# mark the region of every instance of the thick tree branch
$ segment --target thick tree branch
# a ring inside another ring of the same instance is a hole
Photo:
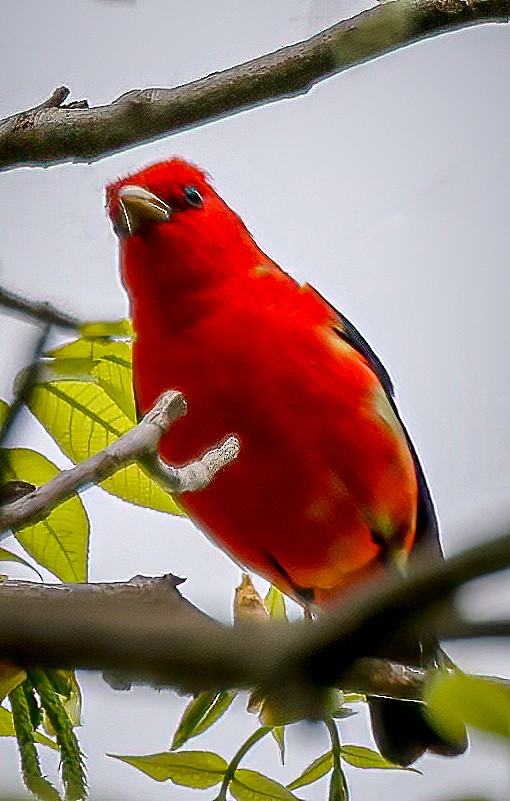
[[[156,607],[160,616],[166,616],[168,625],[173,626],[177,617],[193,627],[199,626],[213,637],[220,625],[191,604],[177,590],[184,580],[171,574],[156,578],[137,576],[126,582],[83,584],[41,584],[23,581],[8,581],[1,588],[1,602],[11,601],[15,603],[19,600],[29,598],[43,602],[60,597],[76,598],[78,603],[86,605],[92,610],[96,604],[99,612],[103,597],[114,598],[116,603],[135,603],[141,615],[153,614]],[[345,690],[351,689],[372,694],[383,694],[401,698],[421,699],[427,671],[397,664],[385,659],[363,658],[356,661],[343,678],[342,685]],[[136,678],[116,670],[124,687],[138,683]]]
[[[0,585],[0,656],[18,664],[113,670],[152,684],[171,686],[189,692],[205,689],[246,688],[258,687],[298,716],[320,714],[321,687],[337,685],[378,693],[391,686],[396,695],[411,697],[419,693],[421,674],[396,668],[374,671],[355,660],[377,654],[378,648],[404,627],[424,624],[439,608],[438,604],[469,580],[510,567],[510,534],[458,554],[440,566],[422,562],[405,584],[396,579],[375,582],[361,594],[353,595],[335,614],[321,620],[290,624],[240,623],[231,628],[214,622],[185,602],[168,605],[147,591],[141,604],[139,592],[91,591],[86,584],[72,591],[65,587],[27,593],[23,588]],[[493,632],[499,636],[507,631],[506,624]],[[439,613],[438,634],[442,633]]]
[[[80,488],[93,483],[99,483],[117,470],[139,458],[151,465],[155,463],[155,455],[161,437],[173,423],[186,413],[186,401],[180,392],[168,391],[160,397],[151,411],[146,414],[140,423],[102,451],[70,469],[60,473],[50,481],[26,495],[0,508],[0,541],[7,536],[6,530],[16,530],[47,516],[53,508],[69,498]],[[183,467],[175,468],[161,463],[155,476],[159,483],[168,491],[174,494],[202,489],[209,484],[217,472],[236,458],[239,450],[239,445],[236,437],[229,437],[222,445],[209,451],[197,461]]]
[[[435,621],[433,628],[440,635],[462,636],[460,619],[456,612],[452,615],[444,605],[459,587],[481,576],[491,574],[510,567],[510,533],[471,548],[438,565],[418,556],[406,582],[395,579],[390,582],[374,582],[372,587],[353,598],[353,603],[333,617],[323,621],[320,629],[314,629],[314,643],[308,642],[304,649],[312,653],[309,663],[310,677],[327,685],[333,684],[354,656],[366,655],[367,643],[371,643],[373,653],[387,645],[393,635],[398,636],[410,627],[418,626],[423,629],[431,618]],[[469,636],[467,629],[471,626],[473,634],[476,625],[465,622],[464,633]],[[480,627],[479,635],[484,636]],[[501,637],[501,629],[496,634]]]
[[[485,22],[509,22],[509,0],[394,0],[379,5],[352,18],[341,22],[303,42],[292,45],[232,68],[172,89],[155,88],[128,92],[109,105],[88,109],[76,103],[74,108],[61,106],[68,93],[65,87],[59,87],[47,101],[32,109],[13,115],[0,123],[0,169],[74,161],[91,161],[130,147],[269,102],[306,93],[315,83],[351,67],[415,42],[444,32]]]

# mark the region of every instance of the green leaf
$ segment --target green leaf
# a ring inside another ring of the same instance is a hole
[[[237,801],[296,801],[296,797],[291,793],[289,789],[272,779],[256,771],[245,769],[239,769],[235,771],[234,777],[229,786],[229,790]]]
[[[75,670],[73,670],[68,673],[70,673],[70,679],[71,691],[64,704],[65,709],[73,727],[77,727],[82,725],[81,721],[82,715],[82,698],[81,689],[76,678]]]
[[[116,321],[102,321],[83,323],[79,328],[81,334],[86,338],[103,337],[130,337],[134,334],[131,320],[125,319]]]
[[[55,751],[59,751],[58,745],[51,739],[43,734],[36,731],[34,736],[35,742],[50,748]]]
[[[9,404],[5,401],[1,399],[0,400],[0,426],[3,426],[5,420],[9,409]]]
[[[366,702],[366,696],[360,693],[351,691],[342,691],[343,699],[343,703],[351,703]]]
[[[272,584],[264,600],[264,604],[272,619],[279,620],[287,620],[286,608],[284,594]]]
[[[341,719],[351,717],[357,714],[357,712],[348,707],[342,706],[331,713],[331,717],[335,719]]]
[[[227,764],[223,758],[213,752],[201,751],[184,751],[180,752],[165,752],[156,754],[140,756],[124,756],[108,754],[112,757],[131,765],[157,781],[171,780],[175,784],[195,788],[203,789],[211,787],[221,782],[227,768]]]
[[[237,691],[226,691],[218,692],[213,691],[201,693],[189,703],[184,712],[172,742],[171,751],[179,748],[188,740],[201,734],[212,726],[227,711],[237,694]]]
[[[209,710],[195,728],[193,736],[197,736],[205,731],[212,726],[215,722],[221,718],[223,714],[227,711],[237,695],[237,691],[231,690],[220,692]]]
[[[386,760],[380,753],[364,746],[349,745],[341,746],[340,752],[341,757],[345,762],[354,767],[368,769],[372,768],[405,770],[415,772],[420,772],[412,768],[404,768],[399,765]]]
[[[81,726],[82,697],[81,690],[77,681],[75,671],[71,670],[47,669],[45,673],[52,687],[59,697],[65,711],[73,728]],[[43,708],[43,720],[42,725],[47,734],[51,736],[57,733],[48,715],[47,711]]]
[[[133,423],[137,420],[132,381],[132,359],[131,344],[123,341],[97,340],[80,339],[63,346],[51,352],[54,361],[49,363],[43,376],[45,380],[55,380],[75,376],[78,380],[89,381],[93,380],[98,383]]]
[[[279,726],[274,726],[271,730],[271,734],[276,742],[277,743],[280,755],[281,763],[284,764],[285,760],[285,726],[281,725]]]
[[[15,730],[11,712],[5,708],[0,706],[0,736],[15,736]],[[56,751],[59,751],[57,744],[52,740],[39,732],[35,732],[35,741]]]
[[[10,562],[23,564],[24,566],[29,568],[33,571],[42,579],[41,575],[34,566],[20,556],[11,552],[8,550],[0,547],[0,561]]]
[[[356,712],[345,705],[345,695],[343,691],[335,688],[329,688],[325,701],[326,708],[330,717],[338,719],[350,717],[356,714]]]
[[[93,381],[58,380],[39,384],[32,391],[29,403],[30,410],[57,442],[64,453],[75,463],[80,462],[103,449],[133,427],[133,422],[102,387]],[[147,471],[135,463],[119,470],[99,485],[110,493],[135,504],[174,514],[183,514],[175,500],[150,477]],[[72,342],[67,348],[77,345]],[[78,340],[80,348],[83,341]]]
[[[145,468],[134,463],[119,470],[109,478],[101,482],[100,486],[109,493],[133,504],[140,506],[175,515],[183,516],[185,514],[173,497],[160,487]]]
[[[454,741],[464,739],[464,722],[481,730],[510,740],[510,689],[492,681],[480,677],[467,675],[460,672],[438,672],[433,675],[426,686],[424,696],[428,705],[427,714],[435,729]]]
[[[70,381],[51,381],[37,385],[32,391],[29,403],[30,409],[55,439],[65,454],[75,462],[79,462],[103,449],[132,427],[132,423],[105,391],[94,382]]]
[[[36,523],[17,530],[15,534],[16,538],[29,554],[40,564],[64,582],[85,582],[87,578],[88,546],[89,538],[89,521],[81,499],[76,495],[52,510],[46,518]],[[59,473],[58,468],[44,456],[32,450],[22,448],[4,449],[5,459],[5,475],[7,479],[27,481],[38,486],[50,480]]]
[[[339,764],[334,765],[330,780],[330,784],[328,797],[328,801],[349,801],[349,793],[347,781],[344,772]]]
[[[136,425],[137,417],[133,386],[133,382],[131,361],[114,354],[110,354],[94,362],[92,372],[100,385],[117,404],[131,421]],[[115,343],[118,350],[125,349],[130,351],[126,343]]]
[[[298,778],[287,785],[288,789],[293,790],[310,784],[320,779],[328,773],[333,767],[333,756],[330,750],[313,761]]]
[[[171,750],[175,750],[181,747],[187,740],[198,735],[209,728],[224,713],[235,697],[235,693],[226,691],[221,693],[215,691],[201,692],[197,697],[191,700],[184,711],[172,742]]]
[[[104,339],[105,338],[92,339],[80,338],[65,344],[47,353],[46,356],[54,361],[50,362],[58,372],[61,360],[82,360],[92,363],[103,358],[114,357],[118,358],[125,362],[130,366],[132,362],[132,352],[130,343],[124,341]]]
[[[62,358],[57,361],[45,362],[40,365],[37,379],[39,384],[61,381],[75,381],[91,383],[98,383],[92,374],[93,362],[87,358]]]
[[[14,725],[11,712],[4,707],[0,706],[0,736],[15,736],[15,732]]]
[[[2,661],[0,664],[0,702],[14,689],[26,680],[27,676],[25,671],[19,667],[11,663]]]
[[[57,442],[64,452],[75,462],[81,461],[101,450],[136,424],[136,413],[132,382],[132,363],[131,346],[128,342],[103,339],[89,339],[81,338],[48,353],[53,358],[39,379],[40,396],[31,399],[31,410]],[[169,513],[183,515],[182,511],[174,499],[153,480],[148,471],[135,463],[120,470],[100,484],[105,490],[131,503]]]

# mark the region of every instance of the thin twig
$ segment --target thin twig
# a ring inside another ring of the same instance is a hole
[[[19,499],[0,508],[0,541],[6,537],[9,529],[16,530],[47,516],[53,508],[69,498],[79,489],[92,483],[96,484],[105,479],[121,467],[129,464],[147,454],[155,453],[162,435],[167,431],[174,422],[186,413],[186,404],[181,392],[169,391],[160,397],[151,411],[146,414],[140,423],[102,451],[68,470],[60,472],[56,477],[32,492]],[[220,446],[209,451],[199,460],[183,467],[177,468],[162,466],[156,478],[165,489],[175,494],[203,489],[213,479],[217,472],[237,457],[239,446],[235,437],[230,437]]]
[[[46,345],[50,335],[52,326],[50,322],[46,322],[39,335],[33,350],[32,357],[29,365],[22,373],[17,385],[14,398],[7,410],[7,413],[0,429],[0,448],[4,446],[8,436],[15,424],[18,415],[22,408],[29,400],[32,390],[36,383],[40,366],[40,360],[46,348]],[[5,459],[5,451],[0,449],[0,487],[4,484]],[[16,500],[14,503],[21,502]]]
[[[5,288],[0,286],[0,306],[17,314],[33,320],[63,328],[73,329],[79,327],[80,321],[74,316],[61,311],[49,303],[43,302],[31,301]]]
[[[311,38],[232,68],[173,89],[157,88],[130,91],[108,105],[89,109],[62,107],[58,100],[68,90],[60,86],[49,100],[37,107],[14,115],[0,122],[0,169],[58,163],[64,161],[89,162],[115,152],[269,102],[306,93],[316,83],[334,74],[420,40],[460,28],[487,22],[507,22],[509,15],[508,0],[394,0],[379,5],[350,19],[342,21]]]
[[[484,638],[506,638],[510,637],[510,619],[498,619],[482,621],[473,621],[458,617],[453,620],[446,619],[444,623],[439,623],[441,634],[443,640],[475,639]]]

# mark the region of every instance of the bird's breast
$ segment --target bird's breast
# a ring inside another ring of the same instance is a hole
[[[134,349],[135,386],[138,404],[144,412],[162,391],[175,388],[185,393],[189,413],[161,441],[161,455],[170,463],[183,464],[233,433],[242,443],[238,460],[217,476],[207,490],[183,496],[183,504],[194,520],[238,561],[258,571],[290,593],[295,585],[329,594],[344,586],[376,560],[380,550],[370,531],[374,521],[382,520],[410,542],[416,514],[416,480],[411,457],[399,426],[391,426],[380,412],[382,388],[363,358],[316,320],[309,321],[275,303],[244,303],[234,298],[227,304],[224,297],[193,325],[155,339],[140,328]]]

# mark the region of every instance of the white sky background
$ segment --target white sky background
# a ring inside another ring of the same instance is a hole
[[[490,533],[509,512],[510,436],[508,349],[508,226],[510,167],[508,79],[510,72],[510,31],[494,24],[427,41],[327,80],[303,97],[262,107],[95,163],[14,171],[0,175],[0,282],[28,296],[48,300],[86,319],[118,319],[128,311],[116,270],[116,244],[104,214],[103,185],[121,173],[177,153],[207,168],[221,194],[239,212],[263,249],[300,280],[309,280],[359,326],[385,362],[396,382],[400,405],[426,467],[442,521],[444,547],[448,554]],[[330,0],[247,0],[207,2],[56,0],[3,0],[0,33],[0,117],[37,104],[63,82],[92,104],[107,103],[130,88],[177,85],[304,38],[364,6]],[[239,571],[184,521],[130,507],[93,488],[83,495],[92,520],[91,568],[92,580],[123,580],[137,573],[156,574],[168,571],[189,577],[183,592],[206,610],[226,621]],[[88,758],[93,799],[212,799],[215,793],[159,785],[129,767],[106,758],[103,753],[149,753],[167,749],[183,699],[139,689],[128,694],[113,693],[94,675],[82,675],[85,703],[81,741]],[[348,770],[353,801],[405,798],[409,801],[446,801],[462,794],[483,794],[504,801],[510,792],[508,753],[496,742],[478,735],[468,756],[457,760],[428,759],[420,764],[425,775]],[[282,770],[272,743],[262,743],[245,764],[287,782],[328,746],[323,730],[303,724],[291,728],[289,765]],[[3,358],[0,394],[7,398],[12,379],[29,349],[33,329],[13,318],[1,318],[0,329]],[[510,674],[509,646],[478,642],[449,648],[464,669]],[[238,706],[238,713],[189,747],[217,749],[226,759],[256,724]],[[478,583],[476,602],[481,614],[509,614],[509,594],[503,579]],[[14,743],[0,740],[1,793],[13,792],[20,786]],[[58,451],[29,420],[19,437],[64,464]],[[365,722],[360,715],[342,724],[343,742],[368,743]],[[299,793],[311,801],[328,797],[322,782]],[[49,771],[55,758],[44,756]]]

